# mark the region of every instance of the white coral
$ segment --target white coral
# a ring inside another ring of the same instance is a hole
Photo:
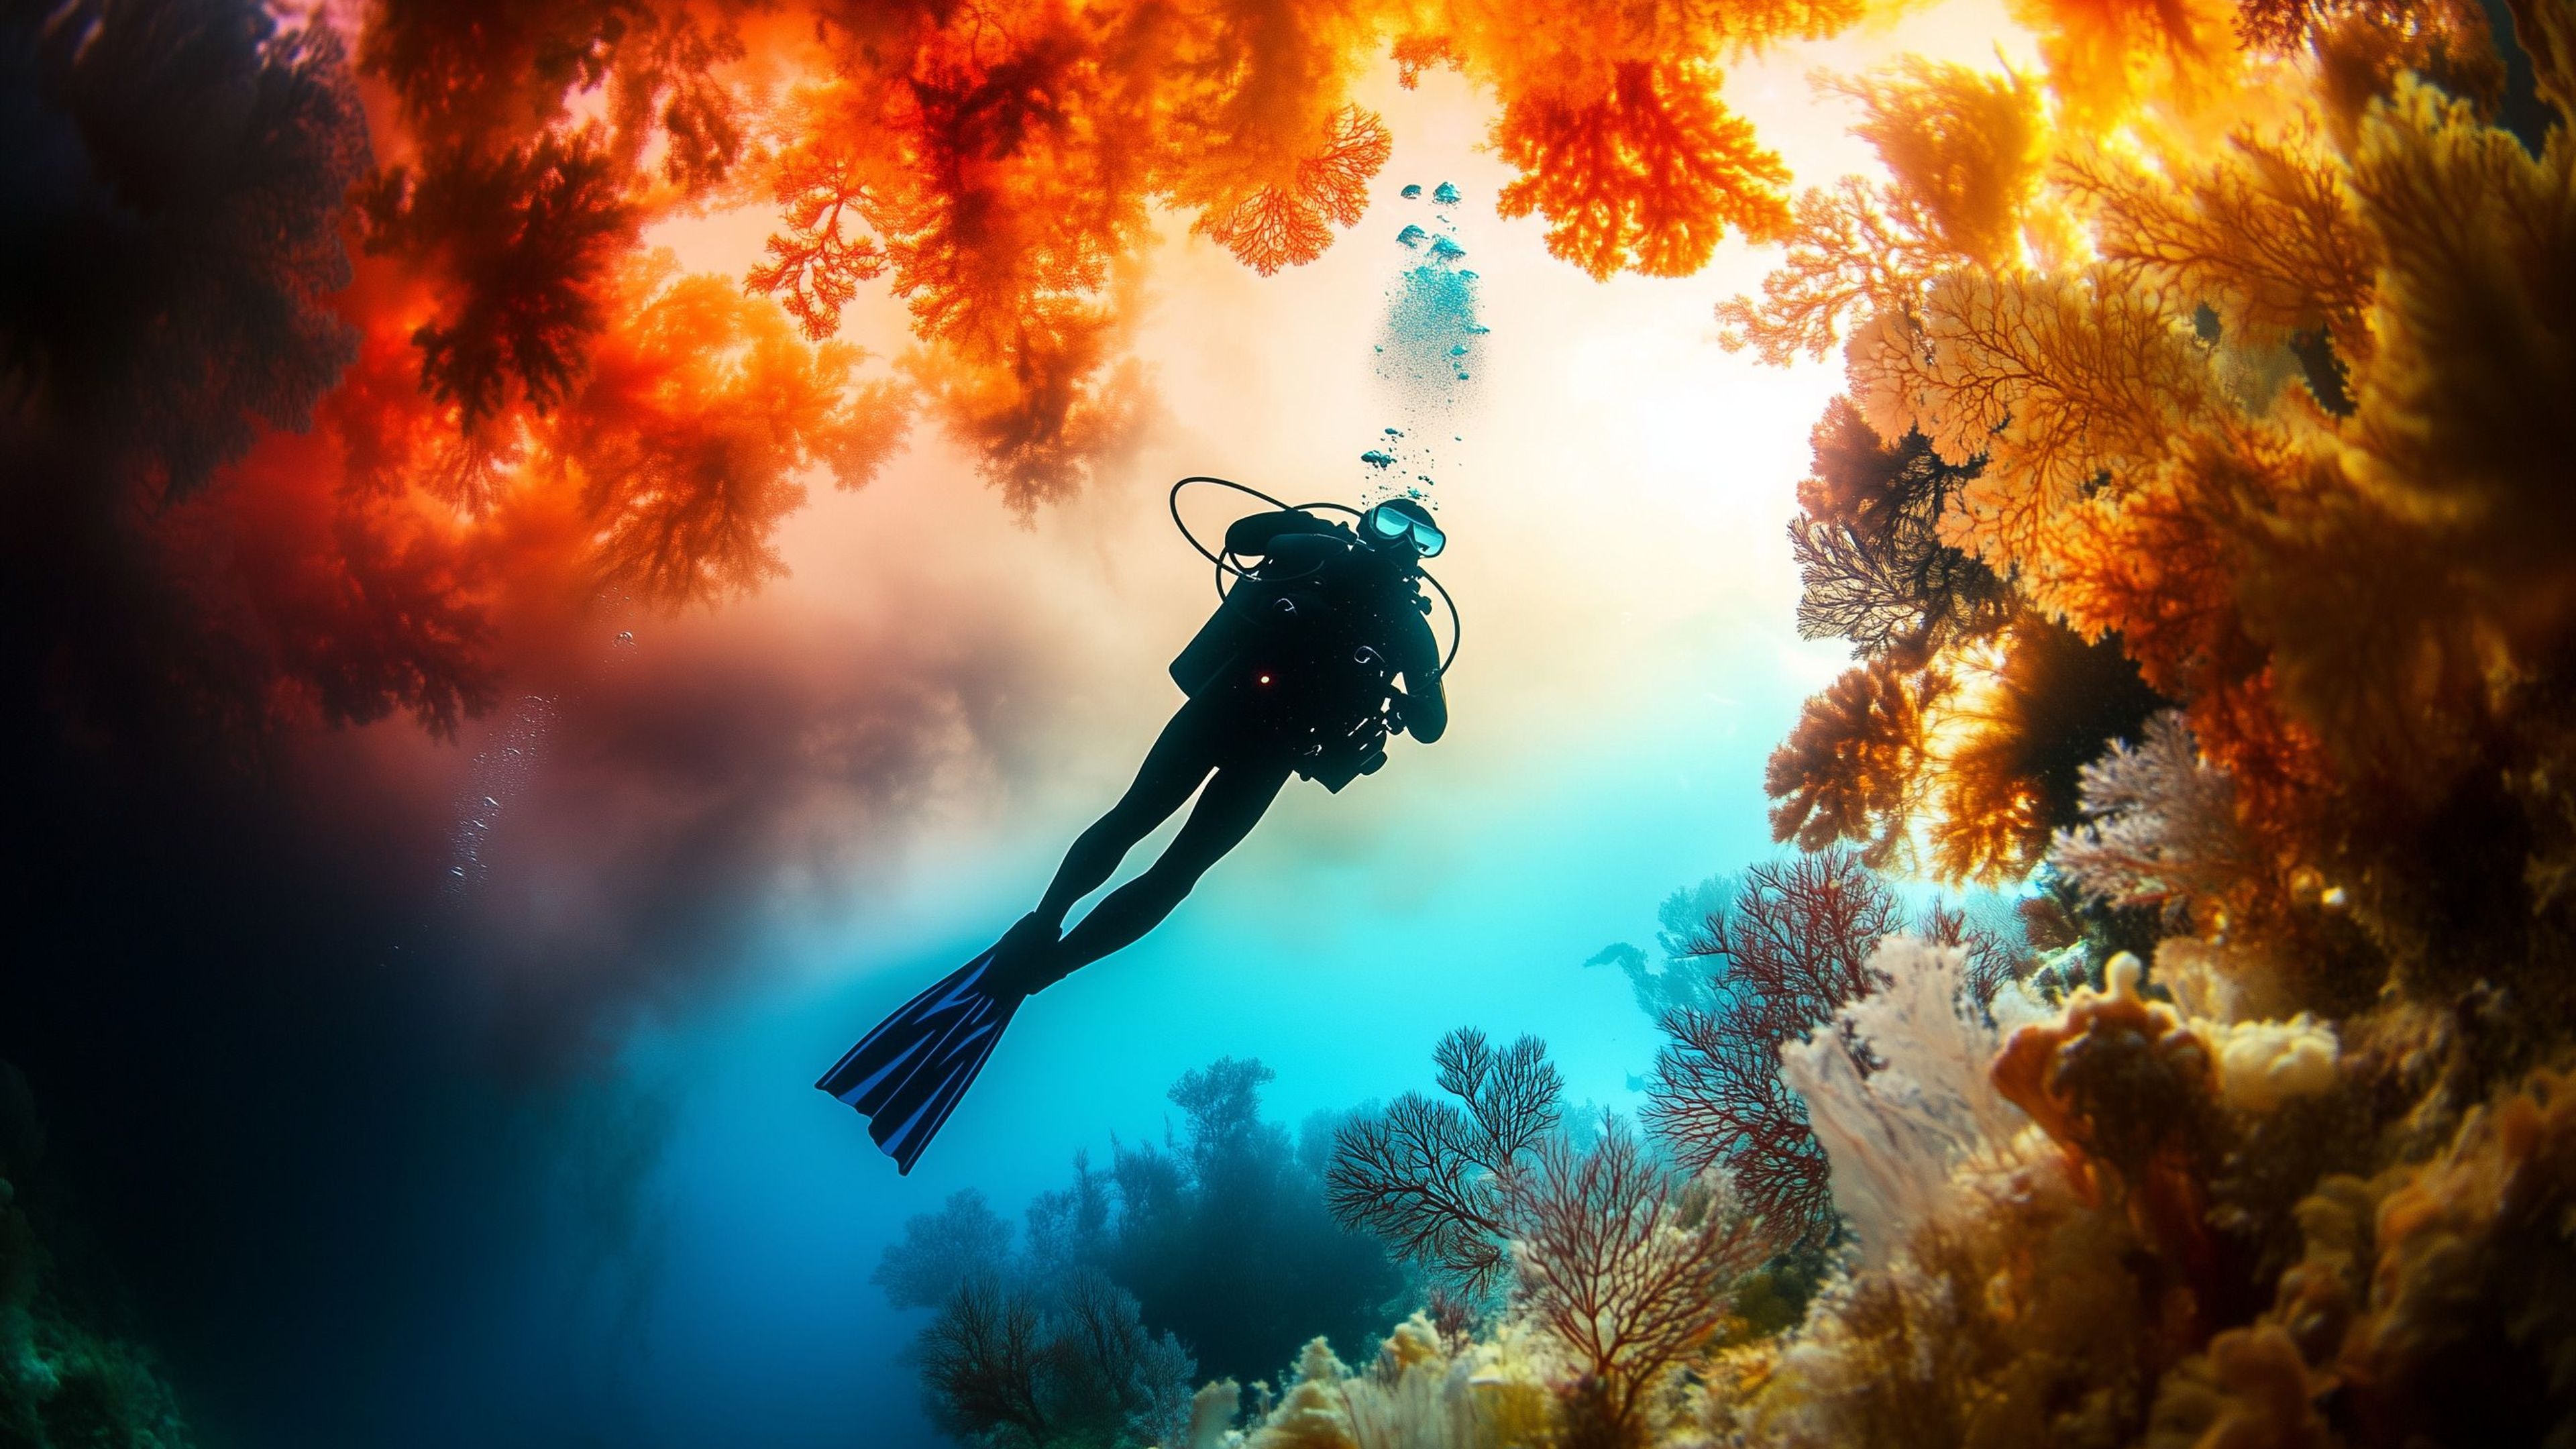
[[[1857,1235],[1866,1262],[1882,1265],[1915,1226],[1933,1216],[1948,1199],[1953,1172],[1974,1155],[2000,1153],[2020,1131],[2027,1118],[1995,1090],[1988,1071],[1999,1045],[1995,1031],[1964,993],[1962,951],[1891,936],[1874,952],[1869,966],[1887,985],[1845,1007],[1806,1039],[1782,1047],[1782,1076],[1805,1100],[1811,1125],[1828,1155],[1834,1198]],[[1855,1049],[1873,1066],[1865,1074]]]
[[[2167,711],[2151,718],[2137,747],[2116,743],[2107,755],[2083,767],[2078,781],[2085,826],[2056,832],[2048,860],[2071,884],[2116,906],[2175,905],[2220,897],[2255,864],[2235,819],[2233,783],[2225,771],[2203,760],[2179,712]]]

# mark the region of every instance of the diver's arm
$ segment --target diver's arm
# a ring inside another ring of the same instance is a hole
[[[1436,741],[1445,733],[1448,712],[1440,673],[1438,646],[1427,621],[1416,616],[1400,627],[1397,647],[1404,687],[1393,691],[1405,730],[1425,745]]]
[[[1235,521],[1227,530],[1224,541],[1227,552],[1247,557],[1266,554],[1274,540],[1287,535],[1330,535],[1338,531],[1333,523],[1294,509],[1256,513]]]

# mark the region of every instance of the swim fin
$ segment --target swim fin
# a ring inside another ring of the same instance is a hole
[[[982,1068],[1028,990],[1019,982],[1025,921],[993,946],[920,994],[868,1033],[815,1084],[869,1118],[870,1137],[896,1162],[899,1174],[908,1174]]]

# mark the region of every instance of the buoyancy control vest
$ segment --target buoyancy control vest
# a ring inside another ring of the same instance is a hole
[[[1386,580],[1372,576],[1347,529],[1296,535],[1244,575],[1169,668],[1174,681],[1194,699],[1224,691],[1249,708],[1253,721],[1290,751],[1299,773],[1337,791],[1358,774],[1369,773],[1384,761],[1385,715],[1396,667],[1386,656],[1388,609],[1400,603]]]

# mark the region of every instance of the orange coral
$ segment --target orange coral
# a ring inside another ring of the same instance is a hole
[[[1818,850],[1838,840],[1862,844],[1864,862],[1882,867],[1894,862],[1906,851],[1909,814],[1920,795],[1919,776],[1927,760],[1927,712],[1951,692],[1955,681],[1944,670],[1903,671],[1881,658],[1845,672],[1830,688],[1806,702],[1798,726],[1766,763],[1764,789],[1777,802],[1769,817],[1774,840],[1795,840],[1802,849]]]
[[[1353,104],[1334,115],[1325,148],[1316,155],[1298,159],[1293,183],[1264,185],[1221,212],[1204,213],[1197,227],[1263,275],[1316,259],[1331,241],[1328,223],[1349,226],[1358,220],[1366,202],[1366,187],[1392,153],[1392,139],[1379,117]]]
[[[2141,996],[2142,965],[2125,953],[2108,964],[2106,990],[2077,989],[2058,1022],[2025,1026],[2010,1038],[1991,1069],[1996,1089],[2031,1117],[2065,1153],[2071,1174],[2094,1193],[2121,1188],[2138,1230],[2183,1272],[2185,1282],[2208,1282],[2215,1253],[2204,1218],[2205,1191],[2196,1154],[2216,1089],[2215,1067],[2207,1048],[2172,1008]],[[2185,1303],[2177,1306],[2186,1316],[2198,1310]]]
[[[1755,237],[1775,236],[1788,228],[1789,210],[1779,190],[1789,176],[1777,157],[1755,144],[1751,126],[1717,100],[1714,68],[1665,62],[1625,61],[1614,66],[1605,93],[1574,97],[1552,94],[1523,95],[1509,101],[1493,135],[1497,152],[1524,174],[1503,189],[1497,208],[1506,218],[1540,213],[1549,221],[1548,250],[1603,281],[1624,268],[1655,276],[1684,276],[1704,265],[1729,224]]]
[[[795,335],[783,310],[714,276],[675,276],[676,264],[656,257],[635,268],[621,288],[623,325],[601,344],[588,385],[549,444],[557,466],[577,477],[595,530],[599,576],[653,603],[683,606],[748,591],[785,569],[768,540],[781,517],[804,500],[792,475],[813,461],[828,464],[844,488],[863,484],[902,437],[907,415],[901,391],[888,382],[859,385],[854,375],[861,354],[847,345],[808,346]]]

